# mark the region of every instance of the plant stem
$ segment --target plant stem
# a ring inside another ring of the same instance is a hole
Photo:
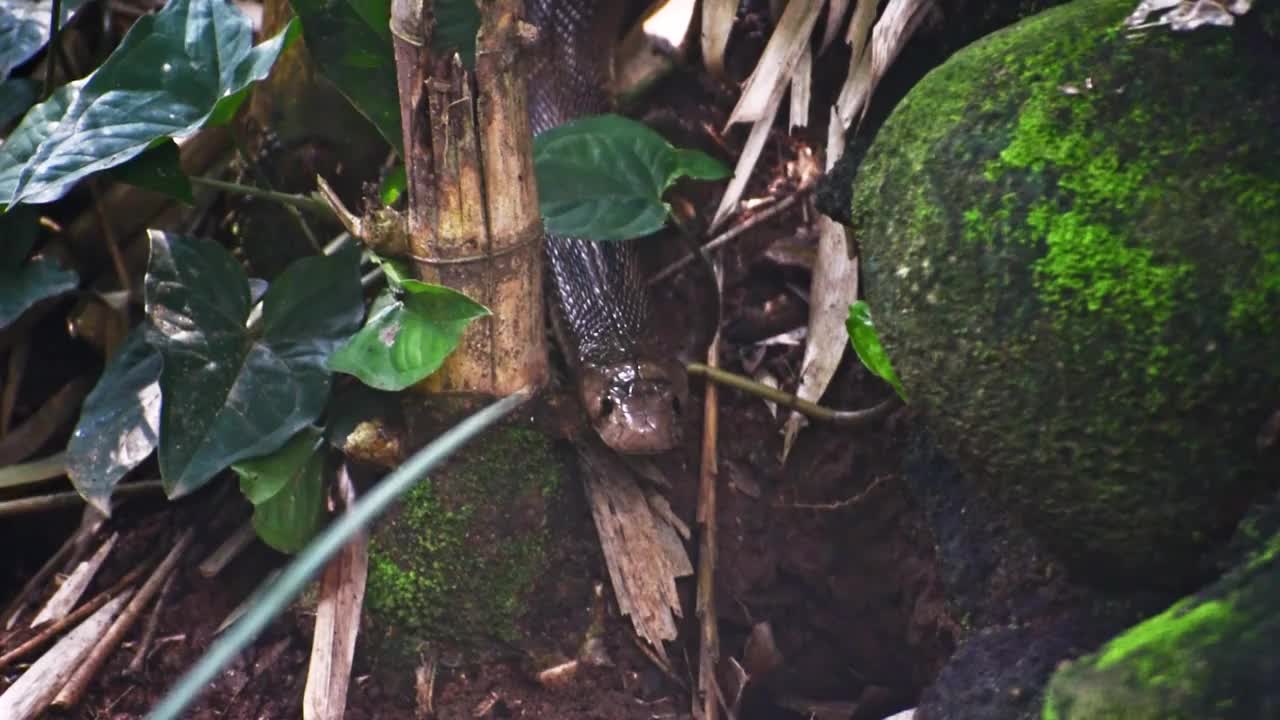
[[[60,452],[52,456],[21,464],[8,466],[0,469],[0,490],[34,484],[65,475],[66,452]]]
[[[70,491],[0,502],[0,518],[38,512],[43,512],[84,504],[84,499],[78,492]],[[160,481],[145,481],[118,485],[112,494],[116,497],[147,493],[163,489]]]
[[[333,211],[327,204],[310,196],[279,192],[222,180],[198,176],[193,176],[189,178],[193,184],[200,185],[221,191],[241,194],[246,196],[270,200],[289,207],[307,210],[329,217],[333,217]]]
[[[690,375],[702,376],[714,382],[753,394],[799,412],[811,418],[849,427],[861,427],[868,426],[881,418],[898,405],[898,399],[894,397],[868,409],[848,411],[834,410],[800,398],[793,394],[757,382],[749,378],[730,372],[695,362],[686,364],[686,368]]]

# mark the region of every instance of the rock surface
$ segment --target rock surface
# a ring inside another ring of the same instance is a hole
[[[1083,0],[1036,16],[962,50],[912,90],[881,129],[854,182],[853,223],[862,246],[867,292],[882,338],[914,404],[924,410],[943,447],[986,492],[1017,513],[1074,572],[1097,583],[1183,587],[1204,577],[1204,552],[1226,536],[1250,502],[1277,477],[1278,454],[1260,455],[1254,441],[1280,399],[1280,191],[1280,62],[1245,27],[1175,35],[1159,29],[1134,36],[1120,26],[1133,4],[1128,0]],[[1255,9],[1258,20],[1275,7]]]

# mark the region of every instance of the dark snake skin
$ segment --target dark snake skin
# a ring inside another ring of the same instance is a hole
[[[625,453],[654,453],[673,448],[680,440],[679,408],[684,392],[684,371],[673,357],[664,357],[652,346],[648,299],[633,242],[600,243],[578,238],[547,236],[546,253],[555,331],[576,377],[580,399],[597,432],[610,447]],[[607,89],[613,42],[619,27],[621,0],[528,0],[528,20],[539,28],[539,42],[529,74],[529,114],[535,135],[582,116],[609,112],[610,104]]]

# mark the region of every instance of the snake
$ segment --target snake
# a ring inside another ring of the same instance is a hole
[[[594,430],[609,448],[628,454],[651,454],[669,450],[679,444],[681,435],[680,411],[687,396],[687,378],[679,361],[656,344],[648,296],[635,241],[609,242],[547,234],[545,248],[551,326],[574,380],[577,395]],[[621,23],[623,3],[612,0],[528,0],[526,18],[540,33],[530,61],[528,106],[531,128],[535,136],[584,116],[609,112],[612,47]]]

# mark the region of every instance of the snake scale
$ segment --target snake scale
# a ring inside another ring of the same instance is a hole
[[[604,243],[578,238],[549,235],[545,241],[553,328],[576,380],[578,396],[594,428],[608,446],[623,453],[655,453],[673,448],[680,440],[679,408],[685,391],[685,372],[674,357],[667,356],[652,342],[649,303],[633,241]],[[618,30],[623,3],[615,0],[528,0],[527,19],[539,29],[540,42],[533,54],[529,77],[529,112],[533,133],[540,133],[586,115],[608,112],[612,44]]]

